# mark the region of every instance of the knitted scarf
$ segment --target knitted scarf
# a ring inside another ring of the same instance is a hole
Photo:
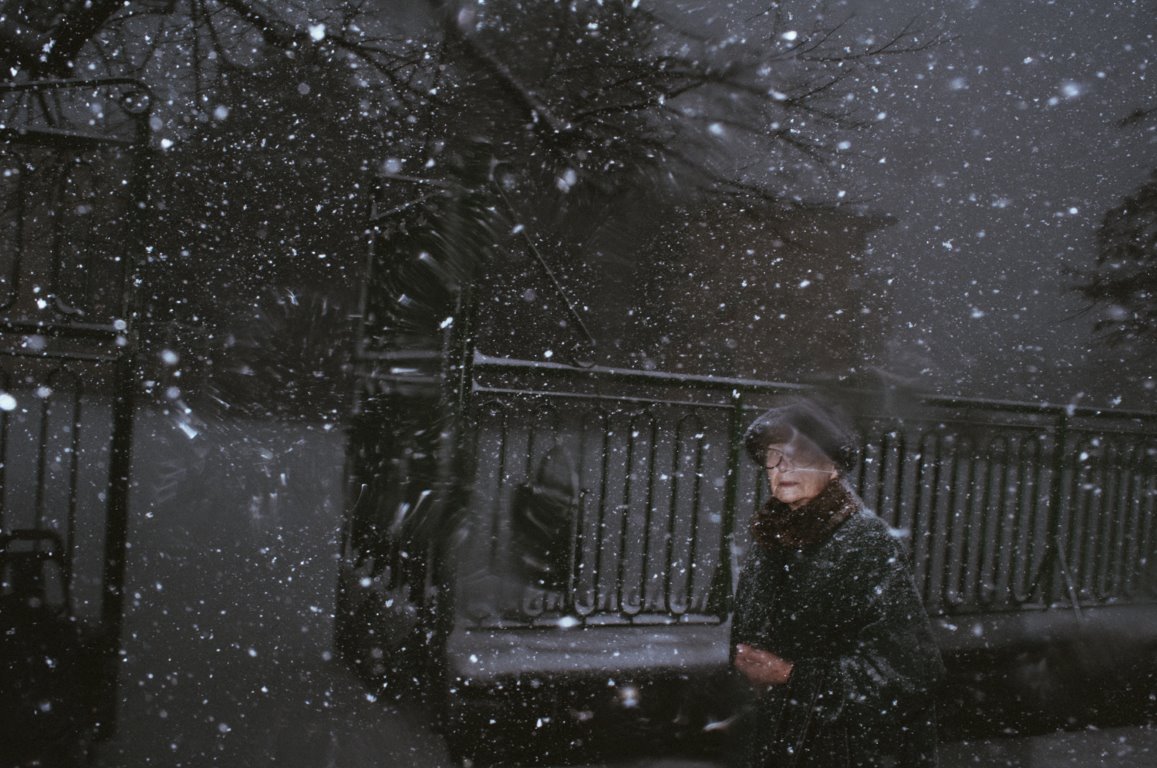
[[[833,480],[814,498],[806,504],[794,509],[772,497],[752,518],[750,530],[755,541],[765,548],[785,548],[800,549],[817,545],[826,541],[842,523],[863,506],[856,494],[837,478]]]

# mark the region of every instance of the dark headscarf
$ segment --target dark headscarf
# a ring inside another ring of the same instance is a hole
[[[758,418],[748,427],[745,437],[745,447],[752,461],[763,466],[767,447],[774,443],[787,443],[797,435],[803,435],[821,449],[832,461],[841,474],[847,474],[855,467],[859,456],[858,437],[852,427],[837,413],[809,399],[798,398],[783,405],[770,409]]]

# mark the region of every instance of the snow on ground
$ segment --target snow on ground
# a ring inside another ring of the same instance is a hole
[[[99,768],[270,765],[313,768],[398,765],[437,768],[450,765],[443,742],[414,703],[367,699],[366,688],[330,655],[338,532],[340,524],[343,435],[322,425],[243,421],[201,423],[195,440],[161,413],[144,409],[137,418],[123,647],[125,652],[119,685],[121,703],[117,734],[97,749]]]

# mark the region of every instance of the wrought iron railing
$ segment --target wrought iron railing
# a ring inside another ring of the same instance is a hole
[[[975,613],[1076,600],[1084,604],[1143,599],[1145,573],[1152,573],[1153,523],[1157,476],[1155,461],[1157,419],[1153,416],[980,401],[931,399],[902,422],[879,421],[866,446],[858,481],[866,499],[894,525],[911,532],[914,567],[929,610],[947,613]],[[1096,531],[1089,531],[1089,520],[1096,520]],[[1132,531],[1129,542],[1121,533]]]
[[[482,624],[724,621],[750,513],[766,496],[761,476],[740,451],[741,429],[777,395],[793,388],[746,381],[534,364],[476,356],[469,413],[475,471],[469,513],[472,546],[486,550],[472,566],[491,575],[466,612]],[[930,613],[960,615],[1040,607],[1062,601],[1078,606],[1152,600],[1157,507],[1157,415],[1099,411],[980,400],[926,398],[900,416],[880,414],[863,419],[863,459],[853,479],[866,502],[908,540],[916,578]],[[534,484],[544,457],[554,448],[570,458],[577,481],[567,530],[565,579],[529,579],[516,566],[525,543],[513,518],[520,489]]]
[[[729,408],[698,404],[632,402],[615,396],[576,397],[488,393],[478,403],[475,454],[478,460],[471,511],[476,533],[487,546],[487,569],[502,576],[496,607],[500,616],[572,616],[584,621],[717,618],[724,609],[718,592],[720,580],[730,579],[723,514],[725,507]],[[578,482],[573,512],[565,529],[570,541],[554,544],[564,550],[569,567],[560,589],[550,590],[524,585],[504,570],[510,562],[516,532],[509,519],[518,489],[534,482],[537,463],[553,447],[561,447],[572,462]]]
[[[98,721],[106,732],[115,724],[117,646],[122,618],[133,413],[135,336],[133,295],[147,209],[151,96],[143,83],[121,78],[0,83],[0,522],[0,533],[17,532],[34,549],[57,541],[70,603],[65,605],[94,636],[102,656]]]

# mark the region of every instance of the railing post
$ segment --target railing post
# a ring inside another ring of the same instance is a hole
[[[1049,515],[1045,533],[1045,552],[1030,594],[1039,584],[1042,588],[1042,597],[1047,604],[1057,592],[1059,577],[1064,579],[1074,610],[1080,614],[1079,601],[1066,563],[1062,526],[1062,511],[1068,426],[1068,413],[1062,409],[1059,415],[1055,437],[1049,498]]]
[[[102,687],[96,707],[98,733],[103,736],[111,735],[116,725],[116,693],[121,661],[120,653],[123,618],[125,574],[129,519],[128,512],[133,441],[132,437],[136,378],[135,358],[130,353],[122,356],[116,361],[113,409],[113,434],[110,449],[106,534],[102,579],[103,589],[101,624]]]
[[[438,438],[437,486],[442,489],[438,516],[439,524],[435,527],[437,543],[434,549],[437,560],[433,565],[438,571],[453,567],[452,558],[441,559],[442,550],[460,524],[467,508],[475,473],[473,449],[475,436],[473,429],[472,399],[474,344],[477,298],[472,281],[461,290],[456,300],[454,315],[456,322],[444,335],[441,406],[442,432]]]
[[[725,620],[730,612],[733,589],[732,568],[732,549],[738,498],[740,467],[742,456],[744,397],[742,393],[736,389],[730,394],[733,402],[731,421],[729,429],[727,472],[724,505],[722,512],[719,564],[708,594],[708,610]]]

